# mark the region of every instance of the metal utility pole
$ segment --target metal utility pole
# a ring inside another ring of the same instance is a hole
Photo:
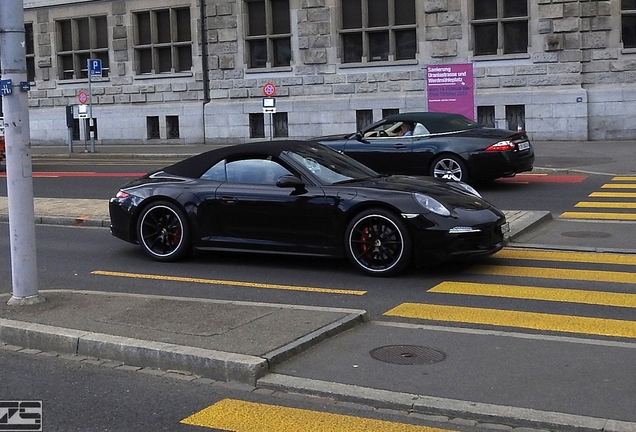
[[[45,301],[38,294],[38,285],[35,240],[35,225],[32,170],[32,164],[30,150],[30,135],[28,106],[25,38],[23,0],[0,0],[0,72],[5,132],[6,170],[9,216],[9,228],[11,255],[13,294],[8,305],[28,305]]]

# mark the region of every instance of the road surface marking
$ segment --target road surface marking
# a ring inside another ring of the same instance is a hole
[[[506,248],[493,255],[494,258],[533,260],[567,262],[607,264],[628,265],[636,265],[636,255],[628,254],[599,253],[577,252],[541,251],[535,250]]]
[[[636,198],[636,193],[630,192],[593,192],[587,196],[590,196],[588,197],[610,198]]]
[[[426,291],[434,293],[455,294],[533,300],[587,304],[617,307],[636,308],[636,294],[567,289],[509,285],[501,284],[490,284],[455,282],[445,281]]]
[[[526,277],[548,279],[573,280],[618,283],[623,283],[636,285],[636,273],[572,269],[561,269],[534,267],[502,266],[491,265],[479,265],[468,268],[465,272],[472,274],[503,276]]]
[[[237,432],[331,432],[335,431],[360,432],[448,432],[450,430],[408,424],[389,422],[389,421],[323,412],[229,399],[224,399],[182,420],[181,423],[197,426]]]
[[[618,184],[608,183],[610,184],[605,184],[600,187],[603,189],[636,189],[636,184]]]
[[[590,212],[563,212],[558,218],[573,219],[592,219],[615,220],[632,221],[636,220],[636,214],[614,213]]]
[[[524,184],[531,183],[581,183],[589,176],[583,175],[558,175],[536,174],[518,174],[513,177],[496,179],[496,182],[505,183],[520,183]]]
[[[334,289],[286,285],[258,283],[238,281],[196,278],[172,276],[119,272],[104,271],[92,271],[91,274],[97,275],[121,277],[156,280],[194,283],[219,285],[236,286],[254,288],[273,289],[299,291],[325,293],[334,294],[357,295],[364,295],[367,291],[350,290]]]
[[[617,176],[613,178],[612,177],[612,181],[636,181],[636,176]]]
[[[538,330],[617,337],[636,338],[636,322],[631,321],[574,316],[492,309],[426,304],[412,303],[403,303],[383,314],[389,316],[448,322],[489,325]]]
[[[588,202],[584,201],[576,204],[575,207],[598,208],[606,208],[627,209],[636,209],[636,202]]]

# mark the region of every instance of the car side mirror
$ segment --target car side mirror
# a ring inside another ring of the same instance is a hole
[[[276,184],[277,187],[286,188],[290,188],[299,189],[304,188],[305,184],[302,180],[295,176],[290,174],[281,176],[277,181]]]
[[[365,139],[363,134],[362,131],[358,131],[355,135],[356,140],[363,143],[369,143],[369,141]]]

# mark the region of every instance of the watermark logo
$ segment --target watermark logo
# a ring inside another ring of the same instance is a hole
[[[6,432],[29,431],[42,431],[42,401],[30,400],[32,401],[0,401],[0,432]]]

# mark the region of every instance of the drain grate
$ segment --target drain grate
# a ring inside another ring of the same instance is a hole
[[[371,357],[377,360],[389,363],[404,365],[414,365],[431,364],[440,362],[446,359],[446,354],[440,351],[428,347],[409,345],[391,345],[373,349],[370,352]]]
[[[611,234],[606,232],[583,231],[573,231],[569,232],[565,232],[561,233],[562,236],[576,238],[607,238],[611,237]]]

